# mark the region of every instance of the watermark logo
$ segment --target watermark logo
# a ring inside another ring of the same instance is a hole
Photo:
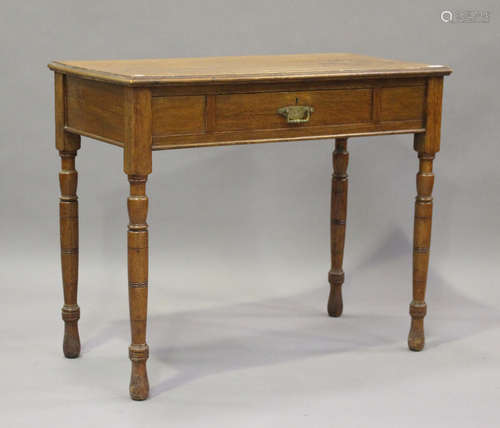
[[[454,24],[459,23],[490,23],[491,12],[484,10],[442,10],[440,17],[442,22]]]

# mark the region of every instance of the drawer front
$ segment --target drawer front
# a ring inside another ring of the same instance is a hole
[[[215,110],[215,132],[245,130],[258,130],[303,127],[325,126],[338,124],[366,122],[371,120],[371,89],[353,89],[349,90],[329,90],[261,93],[221,95],[216,95]],[[288,123],[286,118],[278,113],[279,108],[293,105],[310,106],[314,108],[308,121],[303,123]]]
[[[326,83],[324,87],[302,89],[302,84],[283,85],[279,89],[272,85],[253,88],[228,87],[176,88],[157,88],[153,91],[152,104],[153,126],[153,145],[155,149],[211,145],[326,138],[347,134],[358,135],[399,132],[422,132],[424,127],[426,90],[426,82],[422,79],[403,79],[395,81],[361,81],[353,84],[338,82]],[[277,110],[290,106],[310,107],[314,110],[309,114],[297,114],[296,119],[308,119],[292,123]]]
[[[153,135],[161,135],[165,136],[170,135],[199,134],[204,132],[206,123],[206,96],[174,96],[170,97],[152,97]]]
[[[415,120],[423,119],[425,104],[425,86],[416,86],[412,87],[387,87],[381,89],[380,102],[381,106],[380,111],[380,121],[392,121]]]

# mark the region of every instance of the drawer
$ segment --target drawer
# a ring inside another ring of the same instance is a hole
[[[278,92],[217,95],[215,105],[215,132],[245,130],[257,130],[323,126],[351,123],[367,122],[371,120],[372,90],[368,88],[362,89],[301,91],[293,92]],[[314,109],[307,122],[299,123],[288,123],[286,118],[278,113],[279,108],[295,105],[304,106],[310,106]]]
[[[398,86],[381,86],[379,82],[359,83],[365,87],[345,88],[323,88],[303,90],[248,92],[221,93],[225,88],[207,88],[191,95],[186,93],[174,94],[163,93],[152,97],[152,129],[154,140],[153,144],[189,145],[209,143],[221,141],[282,140],[293,138],[334,135],[348,132],[359,133],[380,132],[403,129],[422,129],[425,112],[425,96],[426,88],[422,81],[414,83],[401,81]],[[290,106],[309,107],[313,109],[309,116],[301,116],[308,121],[292,123],[277,110]]]

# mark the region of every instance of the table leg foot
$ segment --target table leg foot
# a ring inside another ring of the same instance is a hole
[[[132,367],[130,384],[129,388],[130,396],[133,400],[140,401],[147,399],[149,395],[149,383],[147,374],[146,363],[149,351],[147,345],[131,345],[129,348],[129,355],[132,362]]]
[[[330,271],[329,274],[330,291],[327,308],[329,316],[334,317],[341,317],[343,310],[342,287],[344,280],[344,271],[336,272]]]
[[[425,343],[424,328],[424,318],[426,314],[427,308],[425,302],[412,301],[410,305],[410,314],[412,318],[410,332],[408,338],[408,345],[410,350],[415,351],[421,351],[424,347]]]
[[[424,326],[423,322],[423,318],[418,319],[416,318],[412,318],[410,331],[408,338],[408,346],[410,350],[415,351],[420,351],[424,349],[425,343]]]
[[[73,305],[65,305],[62,309],[62,315],[65,325],[64,332],[63,347],[63,351],[66,358],[77,358],[80,353],[80,341],[78,327],[78,320],[80,316],[80,310],[77,304]]]

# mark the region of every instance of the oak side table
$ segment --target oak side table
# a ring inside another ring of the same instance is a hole
[[[432,216],[433,160],[440,147],[440,135],[443,77],[452,71],[446,66],[397,61],[342,53],[327,54],[100,61],[55,61],[48,65],[55,75],[55,103],[56,147],[61,157],[60,186],[60,230],[62,274],[64,297],[62,316],[65,323],[63,350],[66,357],[75,359],[80,351],[78,324],[80,310],[77,303],[78,251],[78,216],[76,156],[82,135],[123,148],[125,173],[128,177],[130,192],[128,199],[128,281],[131,333],[129,356],[132,363],[130,393],[131,399],[142,400],[148,397],[149,388],[146,366],[149,350],[146,340],[148,277],[148,239],[146,181],[152,171],[152,151],[179,148],[334,138],[331,208],[331,268],[328,275],[330,286],[328,315],[339,317],[343,309],[341,287],[344,281],[343,263],[347,200],[347,139],[351,137],[403,133],[414,133],[414,149],[418,152],[417,195],[415,205],[413,258],[413,299],[410,304],[411,327],[408,339],[409,349],[418,351],[424,348],[423,318],[426,314],[425,293],[428,267]]]

